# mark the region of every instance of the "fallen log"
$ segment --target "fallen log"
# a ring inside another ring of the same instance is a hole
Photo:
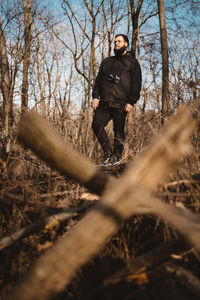
[[[69,144],[64,142],[60,135],[54,130],[50,128],[46,122],[36,113],[32,112],[26,112],[23,116],[21,124],[19,130],[18,139],[24,144],[31,149],[41,158],[51,166],[61,171],[63,175],[70,177],[76,180],[90,189],[90,191],[100,194],[104,189],[109,177],[98,169],[86,156],[82,155],[73,149]]]
[[[167,175],[171,171],[176,167],[181,155],[185,154],[188,150],[188,138],[194,128],[194,123],[189,110],[183,110],[175,116],[166,129],[165,133],[162,132],[149,149],[147,153],[137,163],[135,167],[131,167],[125,171],[122,177],[107,183],[106,187],[102,200],[98,202],[98,205],[84,217],[80,223],[71,230],[40,258],[33,269],[27,277],[11,294],[9,299],[18,300],[48,299],[61,290],[68,284],[73,277],[76,271],[103,247],[105,243],[116,231],[121,222],[135,213],[155,213],[159,216],[158,209],[162,208],[162,202],[157,203],[152,207],[152,197],[148,197],[148,190],[153,190]],[[71,163],[72,156],[66,146],[62,146],[59,139],[44,125],[35,114],[27,113],[20,128],[19,135],[21,140],[45,160],[65,174],[68,173],[80,182],[88,186],[88,181],[95,177],[96,172],[96,168],[84,158],[80,155],[73,155],[73,163]],[[196,224],[195,236],[191,240],[200,247],[199,224]],[[161,215],[165,220],[168,215],[162,210]],[[71,169],[76,163],[81,164],[81,167]],[[39,137],[37,137],[38,130],[41,131]],[[59,142],[59,147],[53,144]],[[39,127],[34,123],[40,123]],[[43,147],[47,143],[49,147]],[[53,150],[48,148],[52,145]],[[84,164],[80,163],[83,158]],[[183,221],[187,222],[186,216]],[[183,229],[181,226],[176,224],[178,227]],[[30,121],[31,125],[27,125]]]

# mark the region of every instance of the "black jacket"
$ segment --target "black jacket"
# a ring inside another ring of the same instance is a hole
[[[128,52],[124,55],[118,55],[109,57],[103,60],[100,67],[99,71],[97,75],[92,95],[93,98],[100,98],[100,100],[113,102],[123,104],[129,103],[129,104],[133,105],[137,102],[140,97],[141,86],[142,78],[140,65],[136,59],[131,52]],[[119,79],[118,83],[114,82],[110,77],[112,74],[115,80],[116,74]]]

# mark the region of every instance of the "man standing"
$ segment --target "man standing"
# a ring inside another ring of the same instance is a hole
[[[92,95],[93,98],[92,103],[92,107],[94,111],[94,115],[92,124],[92,128],[101,146],[104,153],[104,160],[101,166],[117,164],[122,157],[124,138],[125,140],[124,132],[125,120],[128,112],[132,111],[134,105],[138,100],[140,96],[141,84],[142,79],[140,66],[133,53],[127,50],[129,43],[128,37],[122,33],[115,36],[114,49],[115,56],[108,57],[102,61],[99,71],[97,75]],[[108,136],[104,128],[110,120],[113,120],[114,130],[114,144],[112,149]]]

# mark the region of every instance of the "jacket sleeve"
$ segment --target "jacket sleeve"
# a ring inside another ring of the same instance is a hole
[[[141,68],[139,62],[134,58],[132,67],[131,78],[131,94],[127,102],[133,105],[139,100],[140,96],[141,87],[142,83],[142,77]]]
[[[100,96],[100,85],[103,74],[103,63],[101,63],[97,76],[95,82],[94,87],[92,92],[92,96],[93,100],[95,98],[99,98]]]

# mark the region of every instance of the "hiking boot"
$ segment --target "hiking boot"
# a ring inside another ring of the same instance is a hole
[[[118,157],[115,156],[111,158],[113,159],[110,161],[110,165],[112,165],[112,166],[120,164],[120,161]]]
[[[104,160],[100,165],[100,167],[102,167],[111,165],[111,157],[110,156],[106,156],[105,155]]]

